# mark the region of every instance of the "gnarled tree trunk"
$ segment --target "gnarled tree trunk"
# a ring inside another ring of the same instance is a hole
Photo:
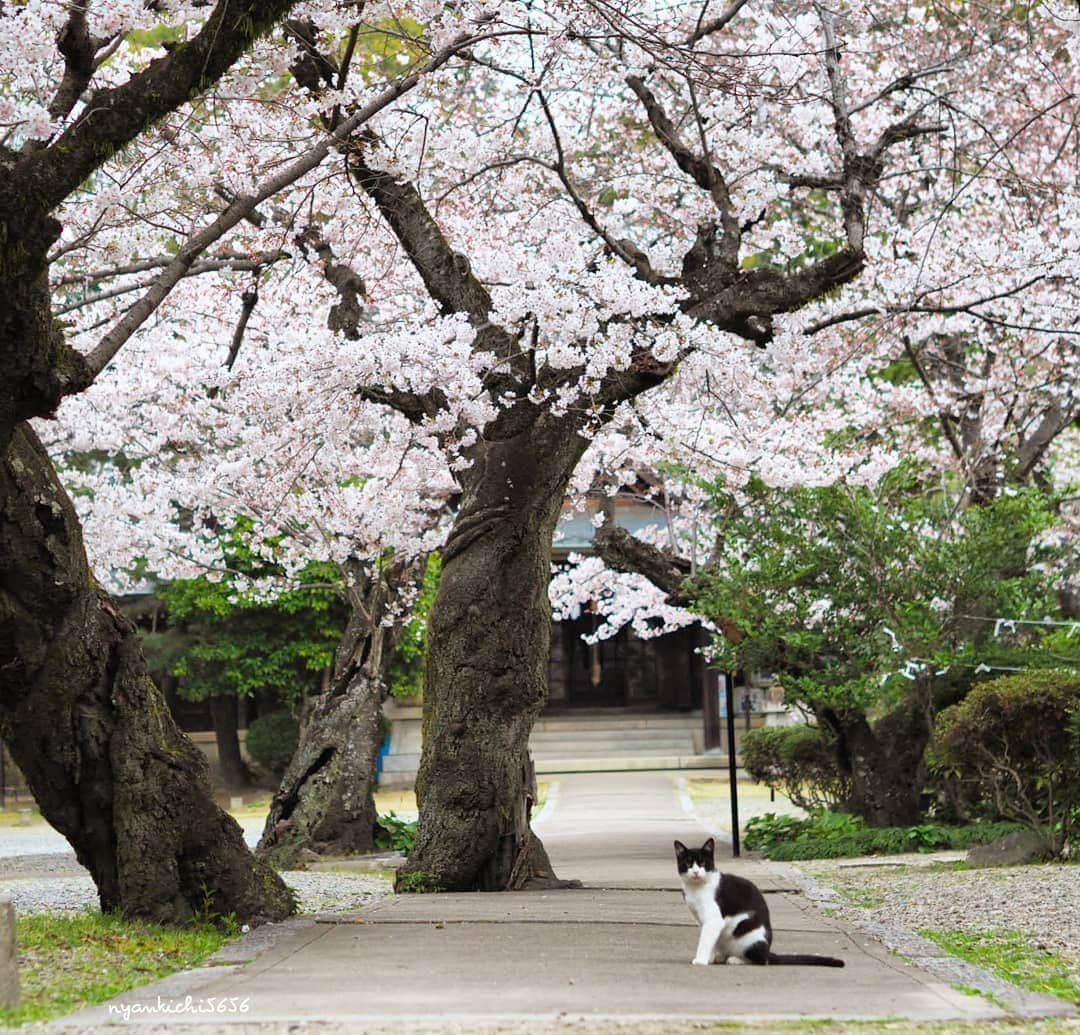
[[[550,625],[548,593],[552,539],[569,479],[587,444],[569,421],[543,414],[510,437],[482,442],[466,475],[462,504],[445,550],[438,593],[429,620],[424,706],[424,746],[417,782],[420,822],[418,842],[399,878],[399,886],[435,890],[497,890],[557,882],[542,845],[528,824],[535,788],[527,741],[534,721],[546,702]]]
[[[307,851],[322,855],[343,855],[372,851],[377,817],[373,794],[378,750],[381,742],[381,709],[386,673],[401,624],[384,625],[390,605],[406,577],[399,565],[371,579],[364,599],[356,601],[338,651],[330,687],[316,698],[303,721],[299,744],[273,799],[257,852],[280,867],[295,865]]]
[[[239,825],[213,802],[206,758],[176,726],[147,670],[136,630],[98,585],[88,567],[78,519],[42,445],[28,424],[18,425],[0,463],[0,732],[48,821],[67,838],[96,883],[102,908],[161,922],[185,923],[198,914],[231,914],[248,924],[284,918],[294,910],[290,892],[267,865],[254,859],[244,843]]]
[[[817,719],[834,734],[839,768],[851,781],[851,794],[844,808],[875,827],[908,826],[918,823],[921,816],[920,797],[924,788],[926,773],[924,755],[931,733],[930,712],[922,694],[917,693],[872,724],[862,711],[841,712],[830,709],[819,709]]]

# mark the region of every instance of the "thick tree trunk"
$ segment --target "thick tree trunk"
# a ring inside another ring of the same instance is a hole
[[[921,817],[920,796],[924,788],[926,772],[923,756],[932,730],[926,703],[918,701],[917,694],[871,725],[862,712],[841,712],[825,709],[818,713],[818,720],[835,735],[838,763],[842,771],[850,777],[852,791],[844,808],[875,827],[906,826],[918,823]]]
[[[384,626],[389,606],[405,575],[396,568],[373,579],[364,600],[355,604],[335,660],[335,670],[328,689],[317,696],[305,713],[298,747],[273,798],[258,852],[280,868],[296,865],[308,851],[321,855],[346,855],[373,851],[377,814],[373,796],[377,755],[381,740],[381,707],[387,669],[399,625]]]
[[[206,758],[176,726],[147,671],[136,629],[97,585],[88,567],[78,519],[47,455],[31,427],[19,425],[0,461],[0,733],[28,782],[44,815],[68,840],[96,883],[102,907],[161,922],[187,922],[198,913],[231,914],[248,924],[284,918],[294,909],[291,895],[274,872],[247,851],[239,825],[213,803]]]
[[[534,782],[527,741],[534,721],[546,701],[550,624],[548,593],[552,538],[569,479],[587,444],[569,423],[544,414],[513,437],[480,443],[467,478],[461,506],[445,551],[439,589],[429,621],[424,707],[424,746],[417,784],[420,824],[417,846],[399,876],[399,887],[434,890],[500,890],[556,880],[542,845],[528,826]]]
[[[209,699],[210,708],[218,755],[218,767],[220,778],[227,788],[243,788],[251,785],[251,777],[240,750],[237,710],[238,702],[234,695],[217,695]]]

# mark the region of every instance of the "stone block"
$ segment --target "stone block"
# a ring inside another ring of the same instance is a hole
[[[1047,846],[1043,839],[1031,831],[1016,831],[985,845],[974,846],[968,850],[967,861],[975,866],[998,866],[1019,865],[1042,861],[1047,857]]]
[[[0,894],[0,1008],[14,1009],[19,1006],[20,998],[15,931],[15,911],[10,895]]]

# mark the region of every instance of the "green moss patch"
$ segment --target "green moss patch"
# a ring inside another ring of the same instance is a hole
[[[1031,991],[1050,994],[1080,1005],[1080,977],[1075,964],[1058,954],[1038,947],[1027,934],[1014,930],[993,930],[970,932],[927,929],[918,931],[950,954],[981,967],[1018,986]]]

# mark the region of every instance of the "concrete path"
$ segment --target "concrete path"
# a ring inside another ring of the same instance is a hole
[[[772,1021],[805,1018],[943,1020],[977,1020],[1005,1016],[994,1004],[959,992],[890,956],[880,945],[821,914],[766,864],[732,859],[722,864],[751,878],[766,891],[773,919],[777,952],[819,952],[845,958],[846,968],[690,966],[698,932],[679,894],[671,841],[702,842],[707,835],[682,809],[673,773],[560,775],[554,799],[536,824],[559,874],[584,881],[585,889],[523,893],[392,897],[354,917],[293,921],[276,934],[264,927],[232,948],[230,963],[181,975],[66,1019],[83,1030],[98,1022],[200,1025],[202,1032],[231,1024],[319,1022],[353,1029],[406,1030],[446,1023],[463,1030],[497,1023],[501,1030],[574,1020],[594,1028],[605,1021],[664,1022],[708,1020]],[[1033,996],[1031,1014],[1068,1012],[1059,1000]]]

